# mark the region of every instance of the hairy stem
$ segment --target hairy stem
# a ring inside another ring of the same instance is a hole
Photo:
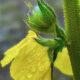
[[[73,76],[75,80],[80,80],[80,11],[79,0],[63,0],[64,9],[65,23],[66,29],[67,37],[70,43],[68,46],[69,54],[72,66],[73,72]]]

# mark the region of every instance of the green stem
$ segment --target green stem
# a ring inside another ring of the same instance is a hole
[[[78,4],[79,0],[63,0],[64,8],[65,23],[67,36],[69,41],[70,41],[70,44],[68,46],[69,54],[72,66],[74,79],[76,80],[80,80],[80,17],[79,13],[80,11],[79,2]]]
[[[52,62],[51,65],[51,80],[53,80],[53,67],[54,67]]]

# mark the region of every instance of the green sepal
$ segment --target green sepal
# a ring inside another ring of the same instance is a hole
[[[49,7],[48,6],[43,0],[38,0],[38,5],[42,13],[44,21],[49,24],[52,24],[54,20],[55,21],[56,21],[56,17],[53,10]]]
[[[62,50],[64,46],[61,46],[57,47],[54,51],[53,63],[55,61],[59,52],[62,52]]]
[[[40,39],[34,38],[37,42],[43,46],[51,48],[53,48],[53,49],[60,45],[61,44],[57,43],[59,42],[54,39]]]
[[[62,38],[64,40],[66,40],[66,35],[63,29],[57,25],[56,26],[56,36]]]
[[[51,54],[53,50],[54,49],[50,48],[48,50],[48,56],[51,62],[52,64],[53,62],[53,55]]]
[[[34,31],[38,32],[42,32],[42,33],[46,30],[48,29],[46,27],[42,27],[42,29],[40,25],[35,23],[28,20],[24,19],[24,22],[31,27]]]
[[[60,47],[59,45],[58,47],[54,49],[54,53],[53,62],[55,61],[59,52],[63,52],[62,51],[64,47],[65,42],[59,38],[56,38],[56,40],[60,43]]]
[[[60,45],[64,45],[65,42],[62,38],[58,37],[57,37],[53,40],[56,40]]]

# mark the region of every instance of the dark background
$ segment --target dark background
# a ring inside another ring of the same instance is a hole
[[[4,58],[3,57],[3,53],[8,49],[17,43],[23,38],[26,36],[27,32],[29,29],[25,23],[24,23],[22,19],[23,19],[23,18],[27,13],[29,10],[27,6],[25,4],[23,0],[0,0],[0,59]],[[53,9],[54,7],[55,13],[56,13],[59,25],[64,28],[64,22],[63,11],[62,0],[45,0]],[[1,68],[0,66],[0,80],[12,80],[9,74],[9,65],[4,68]],[[54,76],[55,79],[53,80],[72,80],[72,77],[67,76],[61,73],[59,70],[55,69],[54,72],[55,75]],[[28,0],[35,6],[37,3],[37,1],[35,0]],[[43,34],[45,38],[47,35],[47,37],[51,37],[52,35],[47,34],[49,35],[44,34],[46,35]]]

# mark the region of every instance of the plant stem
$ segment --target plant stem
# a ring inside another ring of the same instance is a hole
[[[79,0],[63,0],[64,8],[65,23],[67,36],[69,41],[70,41],[70,45],[68,45],[69,54],[72,66],[74,79],[76,80],[80,80],[80,13],[79,15],[80,10],[79,3],[78,4]]]
[[[51,80],[53,80],[53,63],[51,63]]]

